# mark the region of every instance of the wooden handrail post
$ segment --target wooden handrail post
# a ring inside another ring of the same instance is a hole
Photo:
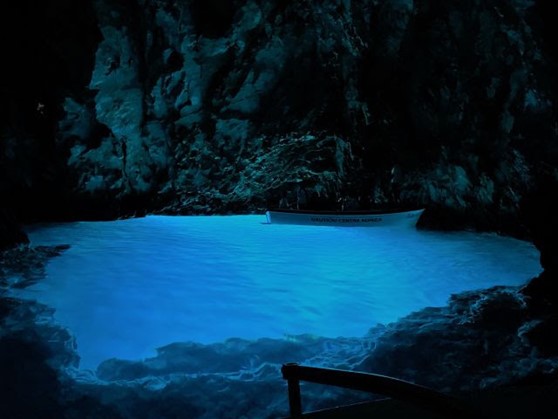
[[[289,379],[288,382],[289,404],[291,418],[302,418],[302,408],[300,388],[300,384],[299,380],[293,379]]]
[[[296,376],[296,372],[299,367],[297,363],[288,363],[283,365],[281,370],[282,372],[283,378],[287,380],[288,386],[289,405],[290,413],[291,418],[302,418],[302,407],[300,387],[300,381]]]

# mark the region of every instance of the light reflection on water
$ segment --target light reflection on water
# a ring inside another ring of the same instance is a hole
[[[48,264],[46,280],[16,293],[23,297],[36,299],[55,308],[57,320],[72,331],[77,339],[82,368],[95,368],[98,363],[107,358],[137,359],[154,355],[154,348],[176,341],[217,342],[230,337],[257,338],[309,333],[328,337],[361,336],[377,323],[388,323],[423,307],[444,305],[451,293],[497,285],[521,285],[540,271],[537,251],[531,244],[493,234],[424,232],[412,229],[320,227],[276,225],[264,225],[264,216],[244,216],[180,217],[151,216],[144,218],[107,222],[80,222],[30,228],[28,232],[33,245],[70,244],[71,248]]]

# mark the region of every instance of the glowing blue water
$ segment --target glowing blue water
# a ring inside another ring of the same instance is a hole
[[[137,359],[154,355],[154,348],[176,341],[216,342],[231,337],[255,338],[307,333],[325,336],[363,336],[374,324],[391,322],[422,307],[444,305],[451,293],[501,284],[521,285],[540,271],[537,252],[529,243],[487,234],[422,232],[411,229],[313,227],[262,224],[264,216],[180,217],[149,216],[145,218],[108,222],[82,222],[38,227],[29,230],[32,245],[70,243],[71,249],[49,263],[45,280],[19,293],[21,297],[34,298],[55,308],[57,320],[76,335],[82,368],[93,368],[106,358]]]

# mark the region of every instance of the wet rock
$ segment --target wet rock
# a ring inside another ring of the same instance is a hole
[[[114,359],[105,361],[98,366],[97,373],[99,378],[107,381],[124,380],[135,380],[147,377],[167,377],[183,374],[229,374],[242,376],[242,380],[258,380],[277,379],[280,375],[280,367],[285,361],[286,353],[289,357],[289,362],[308,362],[330,365],[342,362],[350,366],[350,358],[360,355],[364,347],[358,338],[334,339],[305,335],[301,335],[283,339],[260,339],[252,341],[236,338],[220,343],[206,345],[192,342],[174,343],[157,349],[157,356],[140,361],[129,361]]]
[[[245,209],[262,210],[269,206],[297,208],[336,207],[344,189],[343,180],[350,178],[352,159],[350,145],[339,137],[319,135],[290,135],[279,138],[270,138],[264,137],[248,142],[243,139],[242,133],[237,137],[216,132],[217,148],[228,149],[234,141],[245,142],[242,154],[228,160],[215,158],[215,154],[209,153],[203,144],[203,137],[198,137],[196,143],[183,158],[180,164],[182,174],[175,184],[178,202],[165,211],[188,213],[218,212],[239,212]],[[238,125],[238,120],[228,123]],[[218,177],[213,173],[222,173]]]
[[[103,384],[92,382],[84,391],[89,394],[119,406],[124,415],[131,415],[135,417],[146,417],[144,412],[138,409],[138,400],[144,400],[146,408],[160,416],[164,408],[163,399],[173,410],[183,405],[202,417],[269,417],[286,415],[287,395],[281,376],[280,367],[288,359],[306,364],[348,368],[355,359],[361,359],[363,353],[369,345],[359,338],[342,338],[334,339],[303,335],[279,339],[262,339],[254,341],[231,339],[222,343],[207,345],[191,343],[176,343],[159,349],[156,357],[134,362],[114,359],[106,361],[98,367],[97,373]],[[371,397],[366,394],[358,394],[340,389],[330,388],[326,401],[321,390],[316,388],[306,388],[305,393],[305,405],[307,409],[318,409],[335,403],[363,401]],[[121,403],[125,400],[134,400],[134,403]]]
[[[34,301],[27,301],[6,297],[4,292],[6,288],[16,286],[25,286],[30,283],[44,278],[44,267],[48,260],[66,250],[68,246],[58,246],[31,248],[24,246],[0,252],[0,374],[2,378],[0,385],[0,404],[2,408],[2,417],[10,418],[29,417],[93,417],[120,418],[115,410],[102,404],[98,399],[90,398],[76,391],[63,370],[77,368],[79,361],[75,339],[68,331],[55,322],[52,309]]]
[[[45,277],[45,268],[47,263],[50,258],[57,256],[69,248],[69,245],[60,245],[56,246],[40,246],[34,247],[20,246],[0,252],[0,289],[12,287],[24,288],[36,282]]]
[[[532,352],[532,340],[540,339],[542,326],[536,326],[538,315],[530,311],[523,295],[515,287],[496,287],[488,290],[476,291],[458,294],[452,297],[447,307],[426,309],[410,315],[387,327],[385,333],[379,337],[375,347],[358,369],[400,377],[445,391],[466,391],[516,383],[531,377],[555,376],[558,359],[555,355],[548,356],[552,350],[553,337],[548,336],[546,342],[539,340],[543,352]]]

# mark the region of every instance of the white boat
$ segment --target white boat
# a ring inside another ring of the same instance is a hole
[[[425,209],[412,210],[410,211],[397,211],[397,210],[385,212],[357,211],[338,212],[332,211],[316,211],[276,209],[266,211],[267,224],[284,224],[307,225],[336,226],[356,227],[389,226],[403,226],[414,227]]]

